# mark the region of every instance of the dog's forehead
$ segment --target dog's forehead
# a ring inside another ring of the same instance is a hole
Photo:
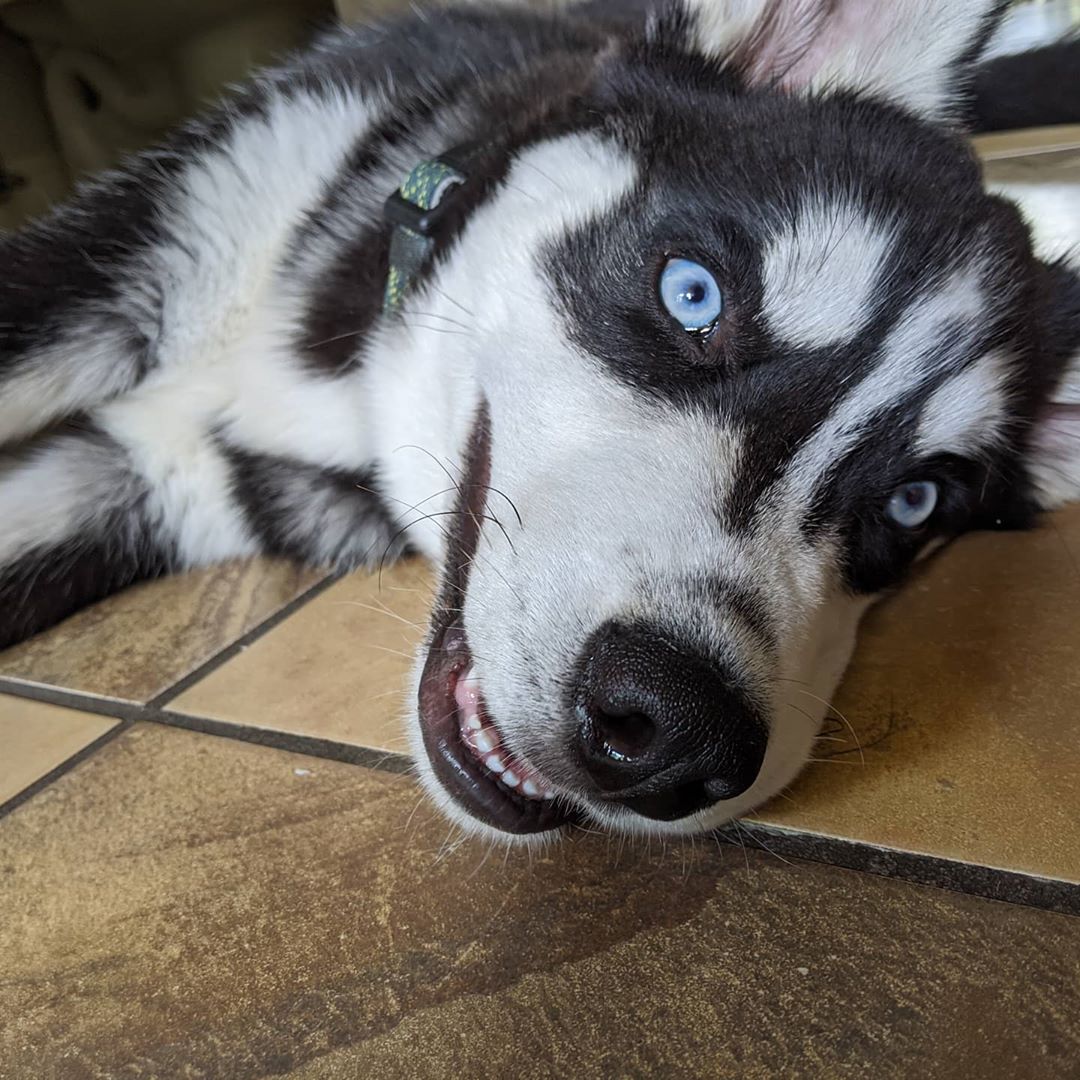
[[[785,394],[792,401],[811,392],[829,394],[840,382],[852,382],[880,353],[889,330],[906,318],[908,326],[920,326],[919,309],[927,307],[938,315],[925,322],[925,334],[939,334],[954,277],[970,269],[970,300],[957,315],[977,348],[984,324],[999,327],[1011,318],[1022,288],[1021,236],[982,189],[966,153],[945,142],[955,159],[943,182],[928,182],[919,165],[913,171],[839,160],[809,160],[776,176],[763,166],[756,177],[747,161],[718,157],[714,169],[658,167],[655,154],[636,159],[633,146],[623,150],[638,179],[617,201],[586,221],[576,221],[543,252],[569,334],[625,382],[670,398],[716,394],[729,415],[746,396],[738,392],[747,372],[764,365],[768,376],[754,381],[751,403]],[[666,260],[674,255],[699,261],[716,275],[726,307],[714,344],[700,348],[675,326],[658,299],[657,280]],[[768,143],[767,133],[757,133],[756,143]]]
[[[743,534],[770,520],[769,536],[795,535],[811,521],[834,519],[873,485],[899,483],[912,462],[940,453],[984,458],[999,443],[1017,364],[1013,344],[1022,327],[1024,233],[982,189],[967,152],[944,141],[951,163],[937,184],[925,161],[894,168],[860,158],[859,169],[828,155],[792,170],[783,138],[777,138],[784,174],[772,175],[762,164],[770,136],[756,133],[757,159],[718,159],[714,169],[659,167],[656,154],[638,155],[633,144],[619,148],[633,180],[616,196],[572,224],[546,248],[541,261],[553,282],[554,318],[571,343],[592,358],[575,371],[601,373],[672,416],[705,417],[730,436],[708,449],[726,460],[705,485],[721,528]],[[713,340],[704,343],[683,331],[665,310],[656,285],[666,258],[691,257],[716,273],[726,308]]]

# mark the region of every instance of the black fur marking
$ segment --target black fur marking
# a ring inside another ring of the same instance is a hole
[[[406,537],[395,537],[394,519],[379,492],[375,467],[354,474],[320,467],[285,458],[253,453],[219,442],[222,451],[232,470],[232,492],[243,510],[249,527],[261,542],[264,552],[311,562],[316,551],[322,553],[325,563],[342,569],[377,563],[381,558],[402,555],[407,547]]]
[[[1026,233],[1013,211],[982,194],[977,166],[965,144],[891,108],[843,96],[805,103],[762,92],[748,93],[713,73],[703,82],[695,65],[668,58],[633,73],[634,93],[620,109],[620,137],[642,163],[647,182],[616,210],[553,247],[547,264],[572,337],[621,381],[675,404],[708,410],[749,434],[753,444],[719,514],[735,530],[750,529],[761,497],[797,451],[864,374],[898,320],[923,293],[940,285],[973,251],[982,250],[991,269],[984,285],[997,307],[989,308],[997,334],[1016,324],[1014,279],[1021,281],[1030,269]],[[809,348],[776,341],[762,319],[761,255],[773,234],[789,227],[801,205],[813,198],[847,199],[881,227],[895,230],[896,242],[874,290],[874,305],[855,340],[835,347]],[[726,293],[727,313],[712,340],[704,345],[675,326],[658,305],[655,281],[659,266],[669,254],[684,254],[710,265]],[[759,132],[771,132],[766,146]]]
[[[299,341],[301,354],[319,374],[337,375],[362,363],[367,336],[380,316],[389,258],[389,231],[381,216],[381,204],[414,165],[465,144],[480,149],[471,156],[468,182],[455,195],[453,212],[435,238],[437,252],[421,273],[419,285],[452,247],[471,214],[497,191],[516,152],[538,138],[550,138],[595,122],[577,104],[592,79],[595,57],[608,39],[593,25],[526,15],[519,28],[523,36],[507,50],[506,25],[470,41],[468,69],[463,73],[459,57],[447,52],[447,40],[431,40],[432,53],[425,57],[423,89],[417,91],[417,65],[408,66],[394,88],[400,96],[391,113],[356,148],[335,183],[294,239],[294,252],[327,242],[334,252],[313,285]],[[422,39],[438,28],[451,39],[476,31],[475,16],[459,12],[437,16],[421,30]],[[343,236],[335,232],[335,216],[350,203],[377,207],[369,222]],[[371,176],[396,158],[401,169],[385,190],[373,191],[364,186]],[[444,68],[439,61],[449,55],[454,63]]]
[[[717,611],[733,616],[753,633],[768,653],[775,653],[777,646],[776,631],[765,596],[744,582],[736,581],[730,578],[714,576],[693,579],[688,583],[692,594],[702,594]]]
[[[0,650],[45,630],[81,608],[137,582],[169,574],[176,568],[175,549],[162,543],[145,520],[139,522],[136,532],[132,528],[135,511],[114,510],[98,519],[91,535],[75,536],[58,545],[34,548],[0,571]]]
[[[973,97],[967,117],[968,127],[975,132],[990,132],[1042,126],[1080,123],[1080,36],[1036,50],[993,58],[977,68],[973,88]]]
[[[161,537],[157,524],[147,509],[148,492],[144,483],[130,471],[124,450],[111,438],[88,423],[71,421],[4,460],[5,470],[17,468],[32,455],[74,443],[84,451],[110,460],[116,477],[112,485],[113,503],[73,508],[73,531],[61,541],[34,546],[0,569],[0,650],[51,626],[76,610],[141,580],[157,577],[176,570],[178,562],[175,544]]]

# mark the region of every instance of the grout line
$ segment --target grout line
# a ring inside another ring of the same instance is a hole
[[[330,573],[203,663],[173,684],[146,702],[147,709],[158,709],[174,699],[222,666],[260,638],[274,629],[345,576],[345,571]]]
[[[0,676],[0,694],[71,708],[124,720],[154,719],[146,711],[159,709],[214,671],[262,636],[275,628],[302,607],[340,580],[344,573],[330,573],[190,672],[144,703],[127,699],[106,696],[87,691],[73,690],[8,676]]]
[[[767,854],[796,858],[973,896],[1066,914],[1080,916],[1080,885],[1021,872],[880,846],[865,842],[765,824],[744,819],[713,834],[725,844],[738,845],[747,842]],[[318,737],[221,721],[165,710],[157,703],[175,696],[167,692],[145,705],[0,678],[0,693],[107,716],[119,723],[0,806],[0,819],[57,780],[137,722],[149,722],[391,773],[405,774],[413,771],[412,757],[399,751],[387,751]],[[295,600],[273,620],[267,620],[251,635],[252,640],[280,621],[335,580],[330,577]],[[201,677],[236,653],[226,650],[192,675]]]
[[[111,698],[85,692],[67,690],[47,685],[0,677],[0,694],[100,715],[124,721],[134,721],[142,718],[144,708],[140,703],[115,698]]]
[[[48,787],[55,781],[69,772],[133,725],[133,721],[122,720],[107,731],[56,766],[51,770],[0,805],[0,819]]]
[[[345,572],[328,574],[187,675],[144,704],[136,702],[0,676],[0,694],[103,716],[119,721],[114,727],[0,805],[0,819],[39,793],[136,723],[160,721],[160,707],[228,661],[243,649],[274,628],[341,578]],[[393,770],[393,765],[366,748],[349,747],[327,741],[313,752],[318,755],[354,764]],[[395,771],[404,772],[411,768],[411,762],[407,758]],[[226,734],[225,730],[212,732],[207,726],[206,734]],[[243,733],[236,733],[234,737],[244,739]],[[282,742],[277,744],[284,749],[290,749]],[[309,752],[296,747],[299,752]]]
[[[398,774],[410,773],[413,769],[413,761],[409,755],[396,751],[389,751],[313,736],[222,721],[170,711],[148,711],[142,719],[166,726],[182,728],[203,734],[251,743],[277,749]]]
[[[793,857],[925,886],[930,886],[987,899],[1071,915],[1080,915],[1080,885],[1063,880],[915,852],[883,847],[867,842],[772,826],[740,819],[737,824],[717,830],[716,837],[726,844],[739,845],[747,842],[756,849],[778,857]]]

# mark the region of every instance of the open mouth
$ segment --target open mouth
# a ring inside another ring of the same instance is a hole
[[[477,549],[486,504],[490,467],[490,434],[486,411],[481,412],[470,443],[464,480],[447,553],[447,572],[434,617],[435,629],[420,682],[418,707],[424,746],[438,781],[459,806],[474,818],[502,832],[523,835],[557,829],[572,817],[539,772],[508,752],[497,726],[488,714],[477,681],[464,628],[460,625],[471,561]]]

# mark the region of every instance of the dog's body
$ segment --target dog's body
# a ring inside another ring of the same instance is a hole
[[[1034,511],[1080,492],[1071,403],[1079,399],[1080,285],[1068,266],[1038,263],[1016,209],[984,195],[972,156],[945,123],[965,64],[991,30],[986,3],[896,4],[881,20],[895,56],[831,5],[692,1],[596,5],[559,17],[493,11],[432,13],[374,29],[339,31],[35,225],[0,243],[0,519],[0,644],[14,642],[138,578],[263,551],[341,567],[375,562],[409,544],[443,566],[444,587],[418,684],[417,752],[434,792],[460,819],[510,833],[546,832],[575,812],[625,829],[704,828],[756,804],[786,784],[806,759],[865,607],[923,553],[967,528],[1028,525]],[[384,283],[396,269],[383,203],[413,169],[456,148],[464,161],[431,256],[416,263],[402,304],[384,312]],[[701,327],[689,311],[715,285],[723,313]],[[933,487],[932,517],[912,523]]]

